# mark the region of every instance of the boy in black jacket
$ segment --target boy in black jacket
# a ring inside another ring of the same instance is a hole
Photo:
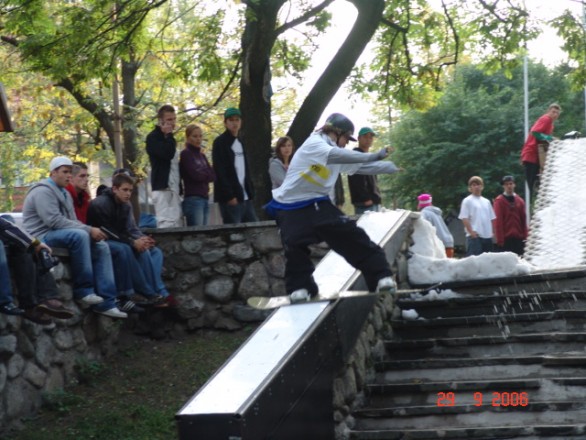
[[[132,208],[129,202],[135,183],[133,178],[126,174],[114,174],[112,181],[112,188],[107,188],[91,202],[88,211],[88,224],[100,228],[108,234],[107,243],[112,250],[114,272],[117,286],[120,293],[125,299],[119,308],[125,311],[140,311],[129,298],[138,293],[148,298],[147,304],[163,305],[168,292],[160,280],[160,268],[157,272],[157,263],[153,260],[162,259],[162,252],[156,247],[153,239],[139,232],[130,230]]]
[[[236,108],[228,108],[224,114],[224,124],[227,130],[216,138],[213,143],[212,156],[213,166],[216,176],[214,188],[214,199],[219,205],[224,224],[258,221],[252,202],[254,195],[254,190],[250,176],[245,150],[238,136],[242,123],[240,110]]]

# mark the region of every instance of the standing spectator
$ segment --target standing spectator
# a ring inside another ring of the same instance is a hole
[[[146,297],[146,304],[153,304],[157,306],[166,305],[165,298],[169,295],[160,277],[163,257],[160,249],[156,248],[153,239],[139,232],[133,217],[130,201],[135,182],[127,170],[117,170],[112,179],[112,188],[107,188],[91,202],[88,212],[88,224],[101,228],[105,228],[110,235],[106,242],[110,247],[113,254],[119,256],[114,261],[116,282],[122,284],[124,293],[124,299],[121,303],[121,309],[125,311],[132,311],[135,307],[131,297],[137,292]]]
[[[221,214],[224,224],[258,221],[252,201],[254,194],[254,190],[250,176],[245,148],[238,137],[242,122],[240,109],[234,108],[227,108],[224,114],[224,125],[226,130],[214,140],[212,154],[213,167],[216,175],[216,181],[214,187],[214,198],[219,204]]]
[[[348,182],[352,204],[356,215],[360,215],[367,211],[380,211],[381,197],[376,175],[363,175],[356,174],[348,176]],[[353,150],[361,152],[368,153],[373,144],[376,134],[370,127],[362,127],[358,134],[358,146]]]
[[[183,226],[180,191],[180,181],[177,148],[173,132],[176,122],[176,115],[174,107],[170,105],[163,105],[157,112],[158,122],[153,131],[146,136],[146,148],[151,166],[151,182],[153,202],[157,219],[157,227],[163,228]]]
[[[339,174],[333,187],[330,191],[330,198],[333,204],[342,212],[344,207],[345,201],[345,194],[342,176],[343,175]]]
[[[481,177],[477,176],[472,176],[468,182],[468,188],[471,194],[463,200],[459,216],[463,223],[466,231],[467,252],[467,256],[475,255],[479,255],[485,252],[492,252],[493,248],[492,243],[492,238],[494,235],[494,221],[496,217],[491,204],[488,199],[481,196],[484,185]]]
[[[29,320],[42,325],[50,324],[52,321],[50,317],[65,319],[71,318],[74,314],[71,310],[67,309],[59,299],[56,283],[50,271],[40,269],[34,260],[42,257],[41,252],[52,252],[48,246],[30,235],[22,229],[4,218],[0,218],[0,313],[11,315],[20,315]],[[19,306],[15,305],[13,301],[12,286],[10,275],[9,266],[11,266],[18,292]],[[10,259],[8,262],[5,250],[7,244],[10,251]]]
[[[554,128],[554,122],[559,118],[561,111],[559,104],[553,103],[548,108],[547,112],[538,119],[531,128],[521,152],[521,160],[525,170],[526,181],[528,185],[530,194],[532,194],[540,173],[542,174],[545,160],[545,153],[550,142],[553,140],[552,135]],[[541,151],[541,161],[540,162],[540,149]]]
[[[496,243],[500,250],[513,252],[521,256],[524,254],[524,244],[528,234],[526,217],[525,204],[524,200],[514,192],[515,188],[515,180],[513,176],[508,175],[503,177],[501,181],[504,190],[503,194],[499,195],[494,202],[494,211],[496,216],[495,227]]]
[[[83,304],[92,306],[95,312],[114,318],[126,318],[127,314],[118,309],[115,302],[117,294],[113,271],[111,254],[108,245],[103,241],[108,237],[100,229],[83,224],[76,218],[71,197],[65,188],[70,182],[73,163],[68,157],[55,157],[50,163],[50,177],[32,186],[25,199],[23,210],[23,222],[26,230],[52,247],[66,247],[71,255],[70,261],[74,298]]]
[[[209,216],[209,184],[215,180],[215,174],[213,169],[210,165],[203,151],[202,145],[203,135],[202,129],[196,125],[188,125],[186,128],[186,142],[185,149],[181,151],[179,164],[180,172],[184,190],[183,213],[186,219],[187,226],[202,225],[207,225]]]
[[[71,182],[66,187],[66,189],[70,194],[72,198],[75,212],[77,219],[83,223],[87,223],[87,212],[91,197],[89,193],[88,183],[89,179],[88,168],[86,164],[81,162],[73,162]]]
[[[334,205],[330,198],[330,194],[341,171],[373,174],[397,172],[397,168],[393,163],[380,161],[388,154],[386,149],[373,153],[359,153],[343,149],[353,137],[354,124],[342,114],[334,113],[328,117],[324,126],[309,137],[297,151],[282,185],[273,191],[273,199],[267,206],[267,211],[275,215],[281,234],[286,260],[285,278],[286,288],[292,302],[306,301],[318,294],[318,287],[313,278],[314,266],[310,258],[309,244],[325,241],[335,251],[341,255],[354,267],[361,270],[370,291],[395,291],[395,285],[390,267],[383,250],[369,239],[368,235]]]
[[[275,149],[275,155],[269,161],[269,173],[272,185],[272,189],[278,188],[283,182],[292,157],[294,152],[294,144],[292,139],[288,135],[278,138]]]
[[[421,216],[428,221],[434,226],[438,237],[444,245],[447,258],[453,258],[454,254],[454,239],[443,219],[442,210],[438,207],[432,205],[432,196],[429,194],[422,194],[418,196],[418,208],[421,212]]]

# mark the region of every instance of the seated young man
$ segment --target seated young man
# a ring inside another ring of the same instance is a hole
[[[119,255],[124,255],[119,259],[115,259],[114,264],[117,283],[123,284],[128,291],[127,278],[130,276],[132,282],[130,286],[133,291],[146,297],[157,306],[167,305],[163,298],[169,295],[160,277],[162,262],[162,252],[154,246],[154,240],[140,232],[133,221],[132,208],[129,202],[134,186],[134,179],[125,173],[114,174],[111,188],[106,189],[90,203],[88,214],[88,224],[96,227],[105,228],[110,234],[107,244],[114,249],[120,249]],[[126,304],[121,307],[126,309]]]
[[[73,163],[68,157],[55,157],[50,164],[50,174],[48,178],[34,185],[29,191],[24,201],[23,214],[24,227],[30,233],[42,240],[50,246],[67,248],[71,256],[70,262],[73,285],[73,295],[76,300],[85,305],[90,305],[95,312],[114,318],[126,318],[127,314],[119,310],[116,304],[117,294],[112,266],[112,259],[109,247],[105,244],[106,234],[99,229],[84,224],[76,218],[71,195],[64,189],[70,182]]]
[[[11,222],[0,217],[0,313],[11,315],[18,315],[33,322],[44,325],[52,323],[51,317],[62,319],[71,318],[74,314],[71,310],[67,309],[59,299],[55,280],[49,271],[40,270],[33,258],[40,258],[40,252],[44,249],[48,252],[52,251],[46,244],[42,243]],[[14,303],[9,267],[11,267],[17,287],[19,303],[17,307]],[[6,257],[5,244],[10,249],[10,261]]]

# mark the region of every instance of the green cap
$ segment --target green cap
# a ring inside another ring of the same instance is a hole
[[[230,107],[231,108],[227,108],[224,113],[224,120],[233,116],[237,116],[241,117],[242,116],[240,111],[238,108]]]
[[[366,134],[371,133],[375,136],[377,136],[377,134],[372,128],[368,127],[364,127],[360,129],[358,133],[358,136],[361,136]]]

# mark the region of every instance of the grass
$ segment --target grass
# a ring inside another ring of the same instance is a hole
[[[168,440],[177,438],[174,416],[183,405],[252,332],[251,328],[237,332],[200,331],[174,340],[156,341],[128,334],[120,341],[118,354],[102,362],[81,362],[76,365],[76,371],[79,376],[79,384],[60,391],[45,394],[43,408],[37,416],[26,421],[24,430],[9,434],[12,440],[71,440],[88,439],[111,440]]]

